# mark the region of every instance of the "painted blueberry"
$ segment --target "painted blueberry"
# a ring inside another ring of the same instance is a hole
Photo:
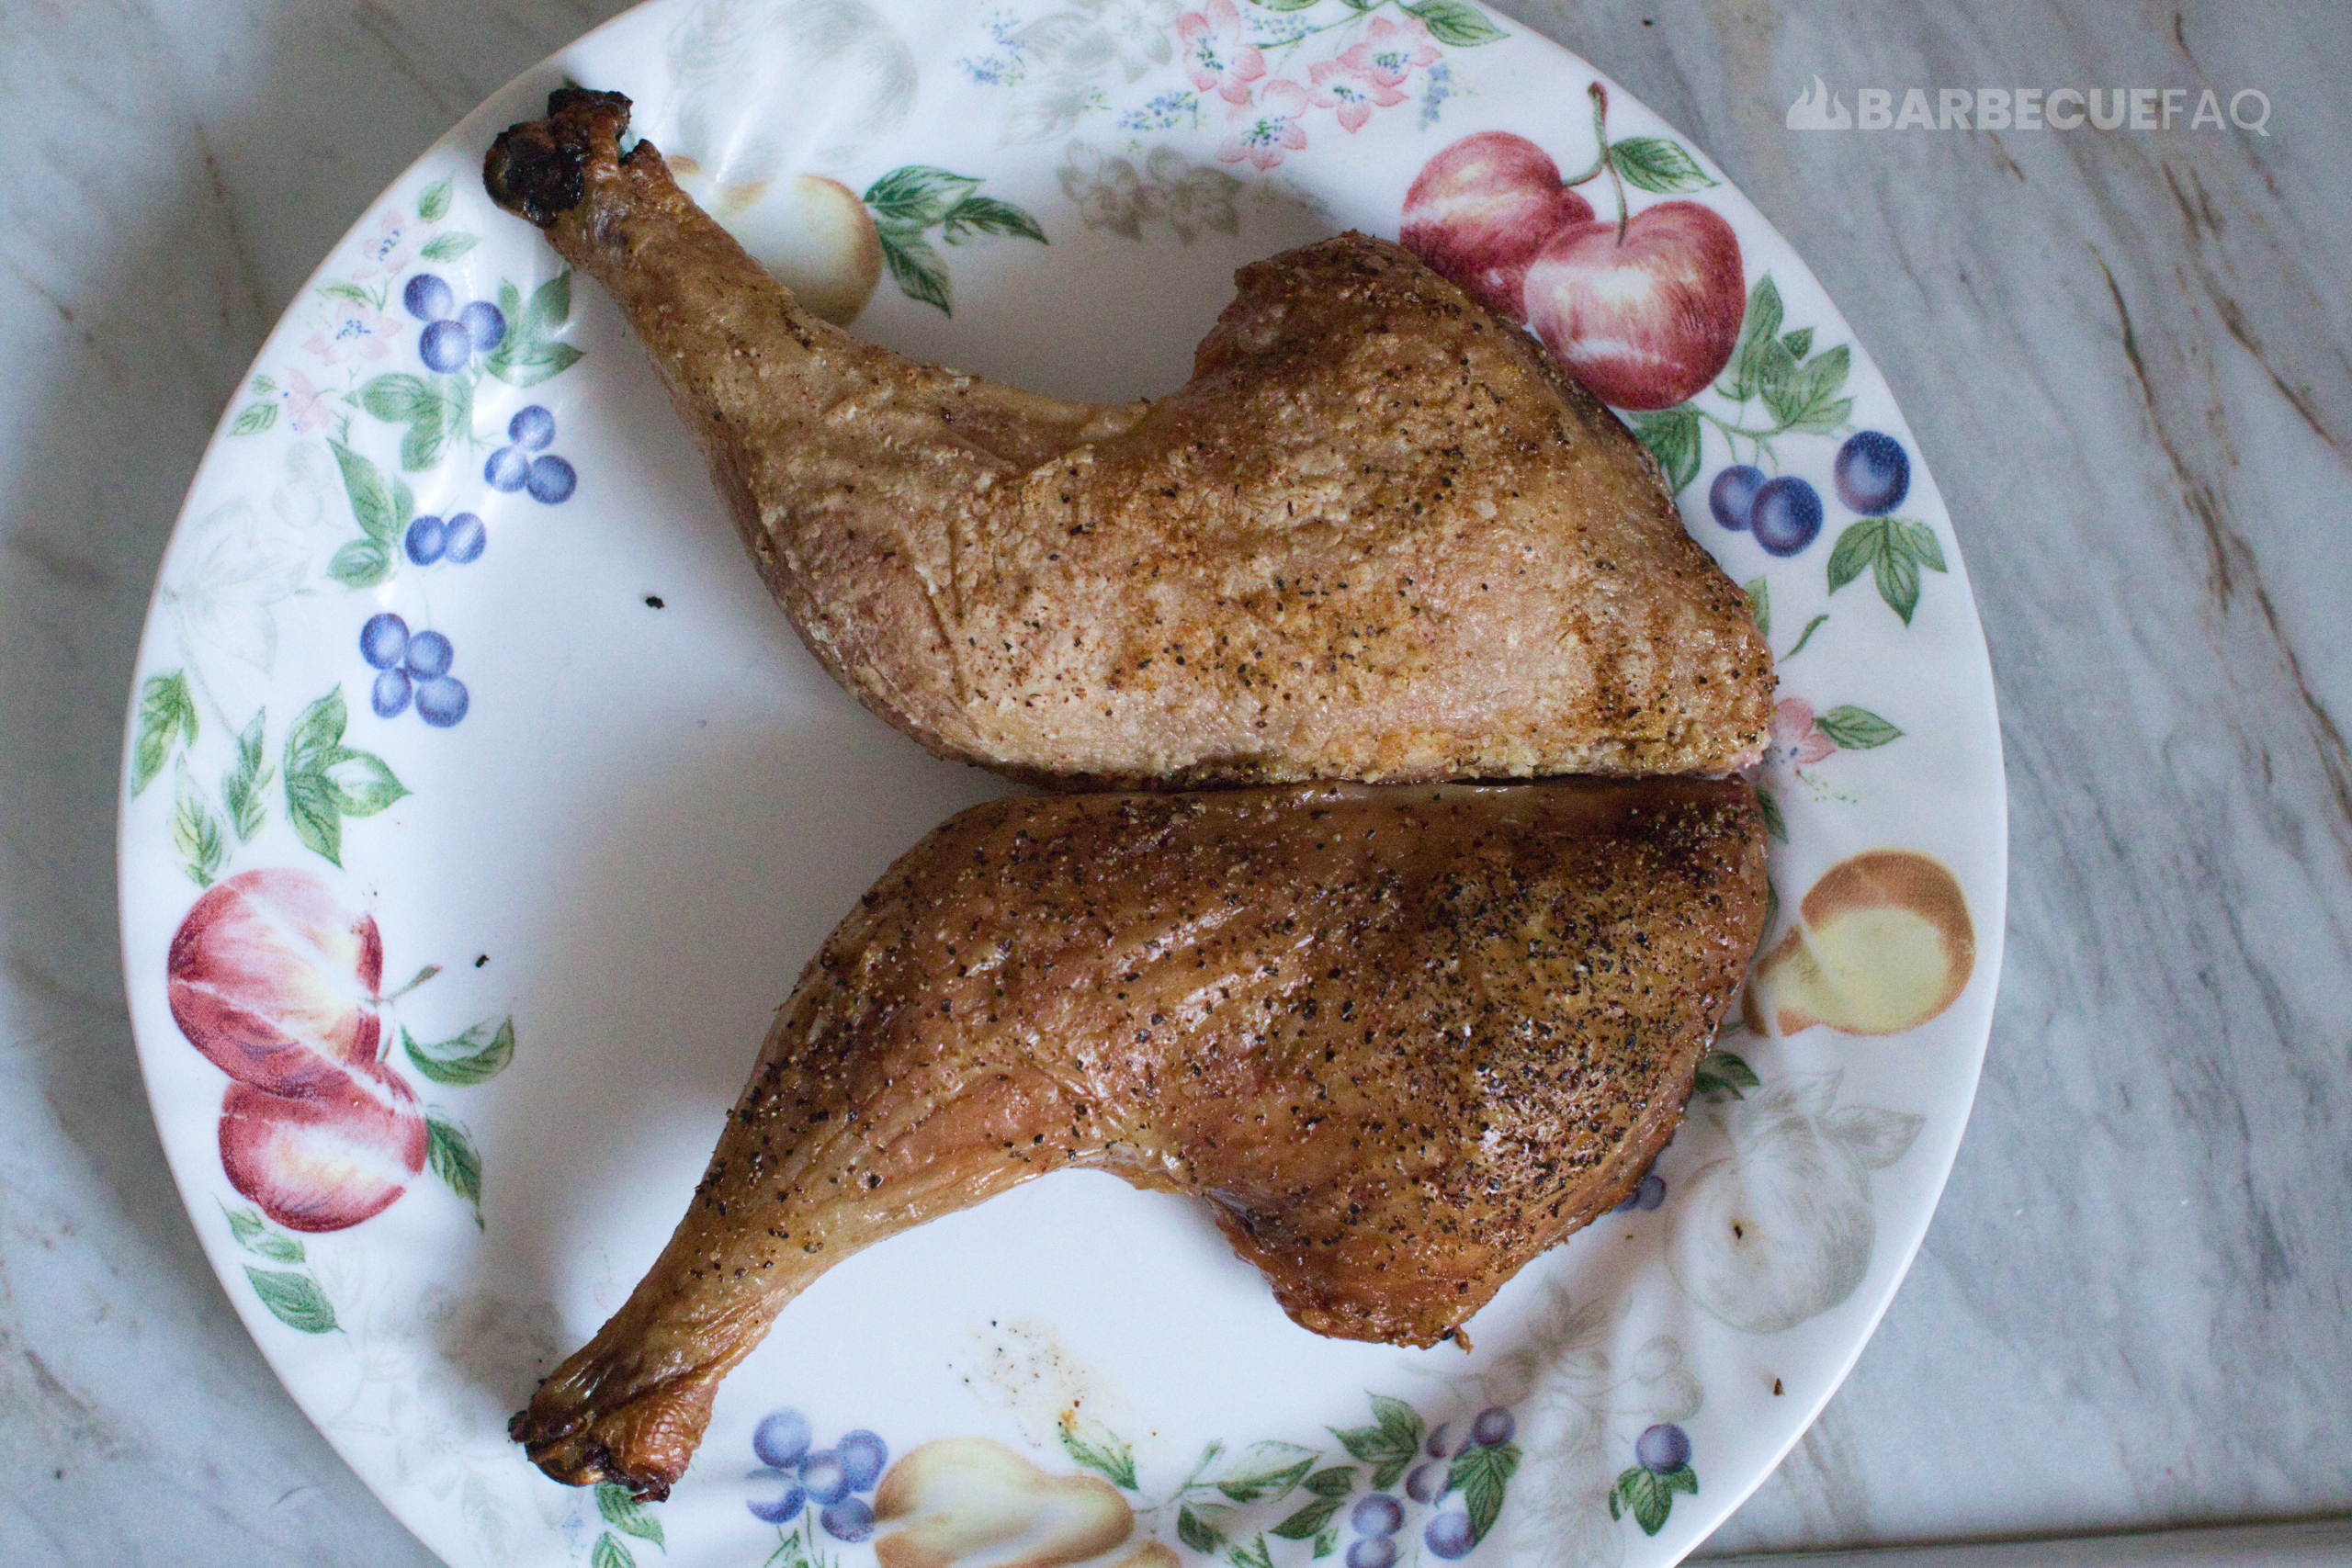
[[[435,321],[424,329],[420,338],[420,357],[428,369],[443,374],[453,373],[465,366],[473,349],[465,326],[453,320]]]
[[[409,673],[417,677],[438,677],[446,674],[453,661],[454,650],[451,641],[446,635],[436,631],[427,630],[409,637],[404,662]]]
[[[857,1429],[845,1434],[836,1446],[836,1452],[840,1455],[853,1493],[871,1490],[878,1480],[887,1462],[888,1450],[882,1438],[870,1430]]]
[[[870,1539],[875,1528],[875,1517],[871,1505],[862,1497],[852,1496],[824,1507],[820,1513],[820,1521],[828,1533],[845,1542],[859,1543]]]
[[[1852,510],[1866,514],[1883,514],[1903,502],[1908,491],[1909,464],[1904,447],[1891,436],[1875,431],[1861,431],[1846,440],[1835,461],[1835,485],[1840,500]]]
[[[1369,1535],[1359,1538],[1351,1543],[1345,1554],[1346,1568],[1391,1568],[1397,1556],[1396,1543],[1389,1535]]]
[[[447,530],[440,517],[426,515],[412,519],[406,532],[404,545],[405,553],[412,561],[420,566],[430,565],[443,558],[447,547]]]
[[[1654,1473],[1666,1474],[1680,1470],[1688,1465],[1691,1453],[1691,1444],[1684,1429],[1674,1423],[1659,1423],[1647,1427],[1637,1439],[1635,1449],[1637,1461]]]
[[[397,716],[407,708],[412,697],[412,682],[405,671],[396,668],[381,670],[373,682],[370,698],[372,709],[379,716],[389,719]]]
[[[1442,1559],[1453,1560],[1466,1556],[1477,1542],[1467,1512],[1442,1512],[1432,1519],[1425,1531],[1424,1540],[1432,1553]]]
[[[467,564],[480,558],[486,545],[486,527],[479,516],[470,513],[459,513],[449,517],[445,524],[445,558],[456,564]]]
[[[1754,502],[1758,490],[1766,481],[1766,476],[1759,468],[1747,465],[1735,465],[1723,470],[1713,481],[1709,493],[1710,511],[1718,524],[1728,530],[1744,531],[1750,526]]]
[[[1401,1528],[1405,1515],[1403,1506],[1395,1497],[1375,1492],[1359,1500],[1351,1512],[1349,1524],[1360,1536],[1391,1536]]]
[[[452,315],[456,299],[450,286],[438,276],[428,273],[421,273],[409,280],[402,294],[404,307],[413,317],[428,322],[443,321]]]
[[[777,1469],[765,1468],[749,1472],[746,1481],[763,1482],[782,1481],[785,1484],[783,1492],[775,1498],[765,1500],[754,1498],[745,1500],[747,1508],[755,1517],[770,1524],[782,1524],[799,1516],[807,1505],[806,1490],[797,1480]]]
[[[1446,1489],[1447,1466],[1441,1462],[1424,1462],[1414,1468],[1406,1478],[1406,1489],[1408,1495],[1417,1502],[1432,1503],[1442,1496]]]
[[[1807,547],[1820,533],[1825,511],[1818,493],[1805,479],[1784,474],[1763,484],[1755,494],[1751,520],[1754,536],[1768,553],[1780,557],[1795,556]]]
[[[462,682],[446,674],[417,679],[414,683],[416,707],[420,717],[427,724],[438,728],[450,728],[462,720],[469,707],[469,693]]]
[[[1662,1205],[1666,1196],[1666,1184],[1662,1179],[1654,1173],[1645,1175],[1632,1201],[1642,1212],[1654,1212]]]
[[[521,490],[529,479],[532,464],[527,455],[517,446],[496,449],[486,461],[483,472],[484,480],[498,491],[510,492]]]
[[[1429,1436],[1425,1446],[1426,1451],[1431,1458],[1442,1458],[1447,1456],[1450,1423],[1441,1423]]]
[[[509,439],[520,447],[535,451],[545,448],[555,438],[556,422],[551,412],[542,405],[528,405],[517,412],[509,423]]]
[[[848,1472],[842,1456],[837,1450],[829,1450],[809,1453],[800,1461],[799,1473],[811,1499],[821,1506],[829,1506],[849,1496],[853,1489]]]
[[[497,347],[506,334],[507,324],[503,314],[496,306],[486,301],[473,301],[457,313],[457,319],[465,331],[473,350],[486,354]]]
[[[808,1453],[813,1436],[807,1417],[796,1409],[786,1408],[772,1412],[758,1424],[752,1439],[754,1451],[765,1464],[780,1470],[795,1470]]]
[[[1497,1447],[1510,1441],[1516,1431],[1515,1418],[1508,1408],[1498,1405],[1483,1409],[1475,1419],[1471,1432],[1472,1441],[1482,1447]]]
[[[404,619],[394,612],[379,612],[363,625],[360,635],[360,649],[367,662],[372,667],[386,670],[401,665],[405,656],[410,633]]]
[[[545,454],[530,463],[526,482],[529,493],[543,503],[557,504],[568,500],[576,489],[577,476],[575,469],[565,458]]]

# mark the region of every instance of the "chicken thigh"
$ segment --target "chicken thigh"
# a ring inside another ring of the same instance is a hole
[[[549,97],[550,118],[513,127],[488,154],[486,186],[612,294],[653,359],[769,585],[818,659],[869,707],[941,755],[1061,785],[1728,773],[1760,757],[1770,719],[1770,659],[1743,596],[1685,531],[1652,462],[1620,423],[1526,336],[1397,247],[1351,232],[1243,268],[1236,299],[1198,350],[1192,382],[1159,400],[1106,407],[1064,401],[904,359],[817,319],[678,188],[650,143],[621,152],[628,100],[570,88]]]
[[[701,1439],[719,1379],[759,1343],[784,1305],[834,1263],[891,1235],[1066,1167],[1111,1171],[1138,1187],[1197,1195],[1296,1322],[1321,1334],[1425,1347],[1451,1335],[1522,1265],[1624,1197],[1679,1122],[1694,1074],[1758,941],[1765,913],[1764,835],[1753,789],[1737,780],[1510,785],[1290,785],[1195,794],[1091,795],[1003,799],[957,815],[897,862],[829,938],[780,1012],[683,1222],[622,1309],[541,1385],[511,1430],[551,1477],[662,1495]]]

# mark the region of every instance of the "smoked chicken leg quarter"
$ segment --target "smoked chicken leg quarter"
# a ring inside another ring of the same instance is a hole
[[[1772,666],[1744,596],[1687,534],[1653,462],[1616,419],[1527,336],[1396,246],[1352,231],[1242,268],[1235,299],[1197,350],[1193,380],[1160,400],[1107,406],[1064,401],[903,358],[817,319],[680,189],[650,143],[619,152],[630,106],[621,95],[568,89],[550,96],[549,117],[504,132],[485,162],[488,191],[610,292],[695,436],[763,577],[820,661],[870,708],[939,754],[1028,780],[1072,786],[1732,773],[1760,759],[1768,734]]]
[[[1759,807],[1744,781],[1656,781],[1488,785],[1319,784],[1004,799],[960,813],[897,861],[828,939],[781,1010],[679,1229],[620,1311],[542,1383],[511,1431],[551,1477],[663,1496],[701,1439],[720,1379],[758,1344],[786,1303],[849,1254],[1050,1171],[1081,1167],[1205,1201],[1238,1253],[1263,1272],[1282,1310],[1322,1335],[1425,1347],[1453,1335],[1519,1268],[1627,1196],[1681,1119],[1695,1073],[1758,940],[1767,901]]]

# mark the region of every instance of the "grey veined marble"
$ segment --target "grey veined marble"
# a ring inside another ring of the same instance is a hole
[[[1951,506],[1985,623],[2003,705],[2014,840],[2008,954],[1992,1049],[1972,1130],[1934,1228],[1885,1324],[1823,1419],[1709,1550],[1739,1551],[2312,1515],[2352,1509],[2352,6],[1796,3],[1792,0],[1594,0],[1510,8],[1593,58],[1706,147],[1800,247],[1888,375]],[[205,1267],[158,1153],[124,1019],[114,934],[111,817],[124,694],[149,585],[172,517],[218,412],[299,280],[393,173],[501,81],[618,7],[557,1],[21,0],[0,10],[0,93],[9,110],[11,172],[0,205],[0,1438],[15,1461],[0,1515],[0,1562],[400,1564],[425,1560],[277,1389]],[[1790,131],[1783,117],[1815,76],[1849,106],[1861,88],[2144,87],[2267,95],[2266,128]]]

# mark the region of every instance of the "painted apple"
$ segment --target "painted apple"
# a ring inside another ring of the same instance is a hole
[[[870,214],[854,191],[836,181],[810,174],[715,185],[693,160],[673,156],[668,162],[677,181],[811,312],[837,325],[848,325],[863,311],[878,284],[884,263],[879,236]]]
[[[1482,132],[1454,142],[1431,158],[1418,175],[1406,197],[1399,242],[1436,271],[1513,321],[1523,321],[1522,286],[1527,268],[1549,239],[1567,226],[1593,220],[1593,209],[1581,195],[1562,186],[1559,169],[1550,156],[1524,138],[1504,132]]]
[[[1555,235],[1525,271],[1526,321],[1559,360],[1606,403],[1617,408],[1639,411],[1671,408],[1704,388],[1724,368],[1736,345],[1746,309],[1742,261],[1736,235],[1727,222],[1705,206],[1668,200],[1632,215],[1621,239],[1616,222],[1599,220],[1576,225]]]
[[[425,1164],[428,1140],[426,1122],[413,1094],[392,1070],[371,1066],[327,1074],[291,1094],[272,1093],[241,1083],[228,1089],[219,1134],[222,1164],[232,1184],[275,1222],[291,1230],[314,1233],[345,1229],[379,1213],[400,1198]]]
[[[172,941],[167,960],[169,1006],[185,1036],[205,1055],[242,1085],[288,1094],[336,1077],[344,1068],[373,1066],[379,1054],[381,1022],[376,1005],[383,963],[381,939],[372,916],[345,909],[324,882],[304,870],[269,869],[245,872],[219,883],[196,901]]]

